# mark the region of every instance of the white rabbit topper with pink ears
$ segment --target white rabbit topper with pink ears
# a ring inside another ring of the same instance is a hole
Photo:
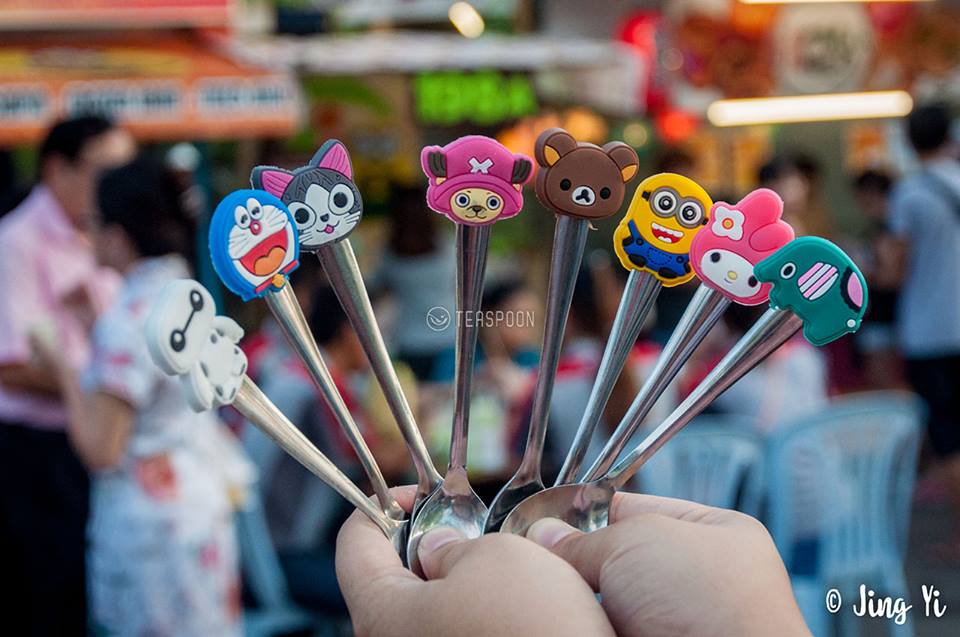
[[[187,403],[196,411],[200,412],[233,403],[244,379],[247,366],[246,356],[237,345],[244,334],[242,328],[230,318],[216,315],[216,308],[212,296],[199,282],[189,279],[182,279],[168,283],[160,293],[148,319],[145,335],[151,358],[168,375],[179,376]]]
[[[763,304],[767,299],[772,285],[759,281],[754,272],[755,265],[794,239],[794,231],[788,223],[782,220],[783,201],[774,191],[763,188],[750,192],[736,204],[714,202],[709,214],[710,223],[695,235],[690,248],[690,258],[693,269],[703,282],[736,303],[749,306]]]

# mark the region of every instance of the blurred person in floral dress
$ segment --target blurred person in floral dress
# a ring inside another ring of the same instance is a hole
[[[160,166],[142,159],[104,174],[98,190],[99,215],[94,232],[98,260],[122,273],[124,279],[117,301],[96,321],[91,340],[94,359],[83,372],[58,357],[57,333],[40,331],[34,334],[34,348],[55,370],[68,411],[68,433],[75,450],[92,475],[88,568],[91,623],[96,634],[115,635],[239,636],[242,632],[237,550],[232,512],[254,474],[238,445],[212,412],[194,413],[182,396],[179,380],[164,374],[150,359],[143,333],[153,300],[167,282],[191,276],[185,257],[195,234],[172,176]]]

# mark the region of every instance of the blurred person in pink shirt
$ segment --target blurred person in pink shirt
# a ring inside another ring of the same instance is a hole
[[[8,299],[0,305],[0,572],[6,583],[0,604],[6,630],[13,635],[86,635],[86,610],[84,549],[88,504],[88,476],[69,444],[65,430],[67,420],[54,372],[31,356],[30,336],[40,323],[50,323],[56,330],[62,358],[77,366],[85,365],[89,356],[88,332],[98,312],[111,304],[119,280],[115,272],[98,267],[87,231],[93,214],[97,179],[104,170],[131,160],[136,148],[131,136],[102,117],[84,116],[59,122],[50,129],[38,152],[39,181],[25,201],[0,221],[0,277],[14,285]]]

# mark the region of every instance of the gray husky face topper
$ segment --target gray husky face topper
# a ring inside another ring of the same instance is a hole
[[[259,166],[252,171],[251,182],[254,188],[264,190],[280,198],[288,207],[293,215],[297,225],[301,251],[315,251],[322,246],[345,238],[354,228],[362,216],[362,202],[360,194],[352,180],[352,168],[348,152],[344,145],[336,140],[328,140],[317,151],[307,166],[290,171],[275,167]]]

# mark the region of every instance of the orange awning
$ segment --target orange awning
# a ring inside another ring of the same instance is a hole
[[[120,36],[94,36],[90,34],[53,34],[46,36],[8,34],[0,48],[0,146],[35,143],[51,120],[69,113],[98,112],[112,115],[144,140],[239,138],[285,136],[295,131],[301,108],[297,82],[286,70],[276,71],[243,64],[220,50],[213,40],[198,33],[142,33]]]

